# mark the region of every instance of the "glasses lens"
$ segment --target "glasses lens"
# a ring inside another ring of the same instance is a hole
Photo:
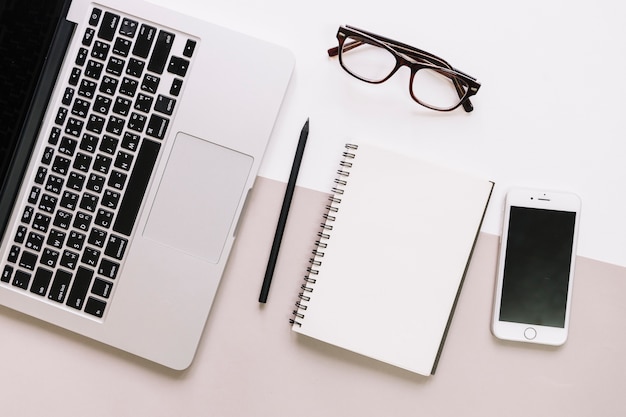
[[[341,52],[341,61],[344,68],[356,77],[369,82],[380,82],[387,78],[396,66],[396,58],[391,52],[384,48],[355,37],[347,37],[344,43]]]
[[[439,70],[423,68],[416,72],[412,80],[411,87],[411,94],[415,100],[435,109],[446,110],[456,107],[465,95],[468,90],[468,86],[463,80],[444,70]]]

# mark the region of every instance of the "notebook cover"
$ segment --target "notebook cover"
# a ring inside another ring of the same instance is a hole
[[[334,195],[311,269],[306,278],[292,329],[300,333],[423,375],[429,375],[433,372],[493,187],[492,182],[367,144],[360,144],[357,149],[348,149],[341,164]]]

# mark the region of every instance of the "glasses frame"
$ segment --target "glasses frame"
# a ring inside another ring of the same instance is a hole
[[[339,27],[337,34],[338,46],[329,49],[327,54],[331,57],[338,56],[342,68],[352,76],[362,81],[373,84],[380,84],[388,80],[403,66],[407,66],[411,70],[409,89],[411,97],[419,104],[430,109],[440,111],[451,111],[462,105],[466,112],[473,111],[473,106],[469,98],[477,93],[481,85],[475,78],[454,68],[445,60],[432,54],[417,48],[349,25]],[[357,75],[344,65],[342,54],[364,44],[369,44],[386,49],[396,58],[396,65],[386,77],[381,80],[372,81]],[[429,69],[437,72],[451,79],[460,101],[454,106],[447,108],[437,107],[421,101],[415,95],[412,88],[413,81],[416,74],[420,69]],[[348,37],[360,39],[346,44]],[[463,88],[463,84],[467,85],[467,90]]]

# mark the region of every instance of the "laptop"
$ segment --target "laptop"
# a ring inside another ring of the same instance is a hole
[[[238,221],[253,185],[293,70],[294,56],[284,48],[139,0],[44,0],[32,2],[9,0],[0,5],[1,104],[0,251],[0,304],[173,369],[186,369],[192,362],[237,232]]]

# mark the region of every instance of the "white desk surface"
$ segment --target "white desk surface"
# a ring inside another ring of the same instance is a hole
[[[402,1],[324,0],[304,2],[285,0],[250,1],[152,0],[246,33],[285,45],[294,52],[297,62],[292,82],[259,175],[287,181],[299,130],[307,117],[311,117],[311,132],[298,185],[329,191],[337,153],[345,141],[359,139],[381,142],[401,151],[418,155],[482,175],[496,182],[495,194],[483,230],[495,234],[500,234],[501,206],[506,189],[513,185],[568,190],[578,193],[584,201],[578,254],[626,267],[626,93],[626,83],[620,80],[626,69],[626,3],[614,0],[528,1],[510,3],[493,0]],[[436,54],[483,83],[473,102],[476,109],[470,115],[459,109],[451,114],[440,114],[420,107],[409,98],[407,69],[381,85],[368,85],[353,78],[341,69],[337,59],[329,59],[325,51],[336,44],[336,31],[340,24],[350,24],[404,42]]]
[[[183,373],[174,372],[1,308],[0,414],[4,415],[180,416],[418,416],[626,415],[625,304],[621,299],[626,287],[626,139],[623,120],[626,113],[626,3],[613,0],[499,2],[494,0],[402,1],[297,1],[151,0],[289,47],[297,57],[296,69],[261,170],[260,192],[254,197],[259,210],[247,215],[193,366]],[[357,140],[379,141],[393,148],[489,177],[497,186],[436,376],[419,377],[295,335],[287,323],[306,263],[323,195],[329,188],[344,141]],[[506,189],[513,184],[576,191],[584,200],[570,341],[561,349],[498,342],[488,331],[501,203]],[[445,115],[420,108],[408,95],[408,75],[403,70],[384,85],[370,86],[351,78],[326,53],[340,24],[352,24],[433,52],[483,82],[470,115],[460,110]],[[281,183],[287,180],[299,131],[306,118],[311,117],[311,132],[301,173],[293,211],[268,304],[262,308],[256,301],[282,195]]]

